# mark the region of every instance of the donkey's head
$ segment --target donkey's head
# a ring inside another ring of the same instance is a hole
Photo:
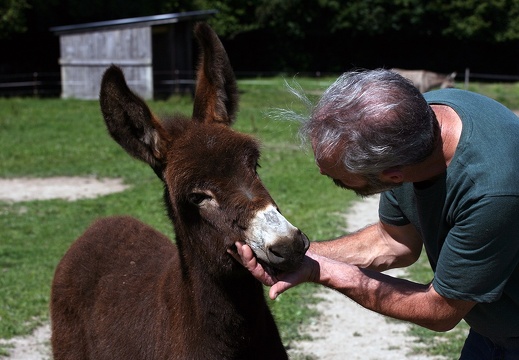
[[[444,76],[444,78],[440,86],[440,88],[444,89],[447,88],[451,88],[455,87],[455,84],[456,72],[453,72],[449,74]]]
[[[178,245],[184,257],[201,261],[213,271],[219,272],[233,268],[236,264],[227,251],[238,240],[243,240],[250,245],[259,259],[268,266],[282,270],[291,270],[299,265],[309,245],[308,239],[280,214],[275,203],[262,183],[256,171],[260,154],[258,143],[250,136],[236,132],[230,128],[236,117],[238,96],[235,78],[226,53],[219,39],[208,25],[201,23],[195,27],[195,34],[199,42],[202,54],[197,75],[197,85],[192,119],[176,116],[164,123],[157,119],[143,101],[129,90],[121,70],[114,65],[106,71],[102,81],[100,99],[102,112],[110,134],[131,155],[149,164],[165,184],[165,196],[170,216],[174,222]]]

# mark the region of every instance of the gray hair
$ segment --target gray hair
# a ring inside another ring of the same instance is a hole
[[[415,164],[422,161],[432,153],[440,132],[438,123],[432,110],[416,87],[403,77],[389,70],[377,69],[378,70],[356,71],[343,74],[326,90],[317,104],[311,111],[311,115],[304,120],[300,130],[301,137],[311,140],[316,160],[339,155],[346,170],[357,174],[373,175],[390,168]],[[291,89],[294,94],[298,90]],[[299,93],[299,99],[304,97]],[[308,105],[307,99],[303,101]]]

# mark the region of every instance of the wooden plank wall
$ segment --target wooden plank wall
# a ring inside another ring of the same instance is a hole
[[[62,86],[62,98],[98,99],[102,75],[106,68],[113,63],[120,66],[124,72],[130,88],[146,99],[153,98],[152,42],[152,41],[151,27],[126,28],[113,30],[100,30],[88,33],[60,34],[60,58]]]

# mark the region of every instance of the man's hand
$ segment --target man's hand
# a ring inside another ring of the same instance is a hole
[[[246,243],[242,242],[236,242],[235,244],[237,251],[236,253],[229,249],[228,252],[231,255],[248,270],[257,279],[265,285],[270,286],[274,284],[278,281],[276,277],[268,273],[263,267],[257,260],[251,248]]]
[[[267,272],[257,260],[251,248],[243,242],[235,242],[237,253],[230,251],[229,252],[234,258],[250,271],[252,275],[266,286],[271,286],[269,293],[269,297],[274,300],[280,294],[292,287],[304,282],[318,282],[320,277],[319,264],[314,258],[315,256],[308,251],[300,267],[296,270],[292,272],[282,273],[275,276]]]
[[[269,291],[269,296],[272,300],[288,289],[304,282],[314,282],[336,290],[349,297],[354,301],[366,308],[386,316],[405,321],[409,321],[426,328],[436,331],[446,331],[452,329],[473,307],[476,303],[470,301],[449,299],[438,294],[432,285],[415,283],[408,280],[397,278],[369,269],[363,269],[345,262],[337,261],[312,252],[312,246],[307,252],[300,267],[296,271],[284,273],[274,276],[269,274],[257,261],[250,247],[242,242],[236,242],[237,253],[229,252],[236,260],[244,265],[251,273],[255,277],[264,284],[271,287]]]

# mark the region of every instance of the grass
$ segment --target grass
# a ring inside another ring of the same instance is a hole
[[[68,247],[95,218],[115,214],[130,214],[174,237],[162,203],[162,185],[148,166],[130,158],[106,133],[97,102],[54,99],[15,99],[0,99],[0,178],[67,176],[121,177],[132,189],[100,198],[70,202],[62,200],[34,201],[19,203],[0,203],[0,289],[0,338],[7,338],[28,333],[47,319],[50,285],[55,267]],[[260,175],[288,219],[307,233],[319,238],[336,236],[341,218],[329,215],[346,211],[349,195],[337,196],[338,191],[319,175],[310,153],[301,150],[296,134],[297,125],[270,120],[265,114],[271,107],[282,106],[292,101],[284,88],[282,79],[276,78],[257,86],[254,81],[241,85],[241,108],[235,129],[256,135],[263,143]],[[283,338],[287,344],[299,337],[297,328],[312,313],[308,306],[313,300],[307,285],[287,293],[271,304]],[[193,107],[190,97],[173,97],[165,101],[150,102],[150,106],[158,114],[177,112],[190,113]],[[320,187],[330,191],[321,192]]]
[[[479,83],[469,83],[468,90],[482,94],[490,97],[499,102],[500,102],[509,108],[515,110],[519,109],[519,82],[509,83]]]
[[[132,188],[124,192],[103,197],[73,202],[58,200],[0,204],[0,338],[7,338],[28,333],[38,325],[47,320],[50,285],[54,269],[60,259],[73,240],[96,218],[113,214],[131,214],[172,237],[173,233],[162,204],[162,185],[148,166],[130,158],[106,133],[97,102],[53,99],[15,99],[0,99],[0,178],[66,176],[120,177]],[[270,119],[266,114],[272,108],[300,107],[285,89],[282,78],[240,80],[241,100],[236,129],[256,136],[263,142],[260,176],[288,219],[314,239],[332,238],[341,234],[342,219],[338,214],[345,212],[354,196],[335,187],[324,177],[319,175],[310,152],[301,150],[296,134],[297,124]],[[285,343],[289,343],[299,338],[298,329],[313,313],[308,305],[316,300],[311,296],[315,288],[311,285],[303,285],[288,291],[271,304]],[[437,334],[412,328],[414,332],[431,352],[454,357],[458,350],[461,339],[438,340]],[[471,84],[471,89],[500,99],[509,107],[518,108],[518,85]],[[149,104],[157,114],[180,112],[190,114],[192,105],[191,98],[174,96],[166,101],[154,101]],[[302,79],[296,79],[309,94],[319,94],[333,79]],[[432,275],[423,259],[411,270],[417,281],[429,281]],[[9,350],[0,346],[0,354]],[[453,349],[447,349],[445,344],[453,344]]]

